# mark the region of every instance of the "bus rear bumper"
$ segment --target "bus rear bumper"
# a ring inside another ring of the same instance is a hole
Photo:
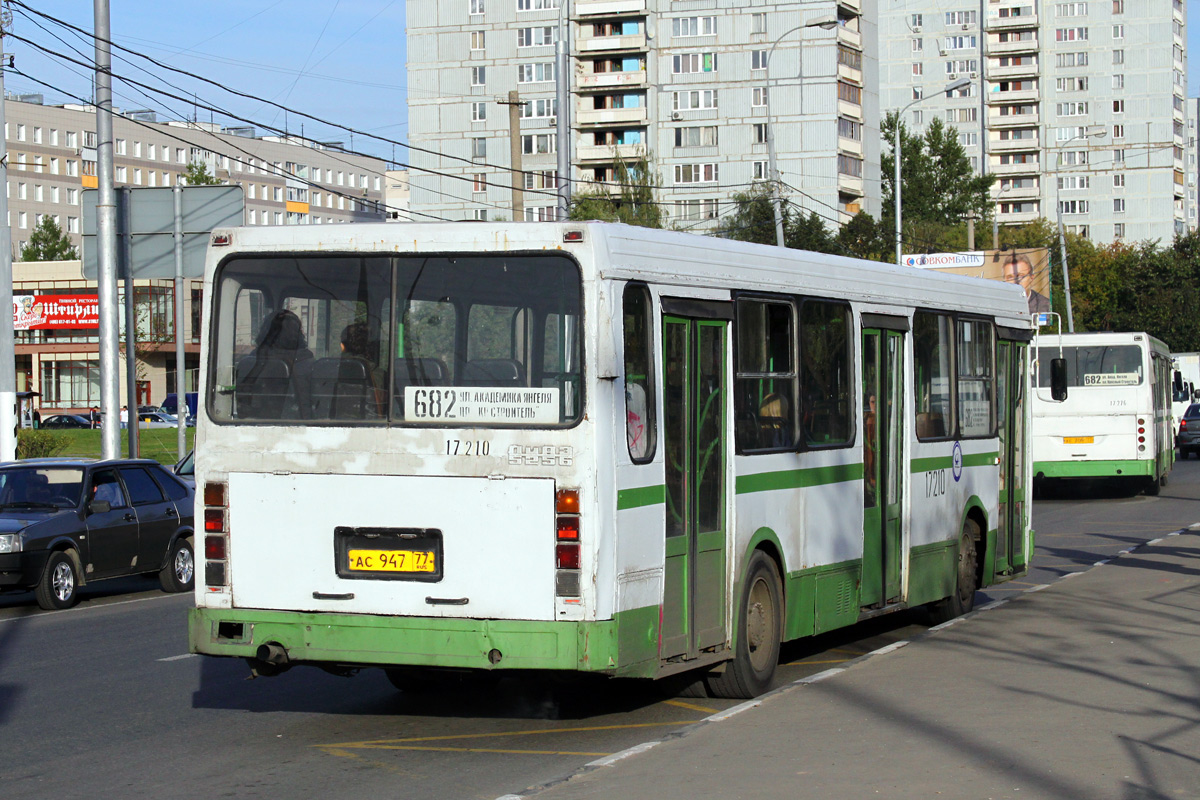
[[[510,669],[592,672],[638,676],[652,674],[657,661],[621,665],[618,652],[618,638],[623,619],[589,622],[457,619],[207,608],[192,608],[189,613],[189,645],[194,654],[254,658],[262,644],[282,645],[290,664],[377,666],[421,666],[487,670]],[[642,617],[638,611],[624,613]]]
[[[1069,461],[1036,461],[1033,466],[1033,475],[1038,478],[1083,478],[1106,477],[1147,477],[1155,474],[1156,464],[1154,459],[1142,460],[1091,460]]]

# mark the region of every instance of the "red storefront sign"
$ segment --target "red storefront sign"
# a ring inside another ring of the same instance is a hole
[[[61,294],[63,295],[13,295],[13,318],[14,330],[27,330],[99,328],[98,295]]]

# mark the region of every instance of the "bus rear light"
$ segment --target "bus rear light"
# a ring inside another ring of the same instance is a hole
[[[1145,423],[1144,419],[1140,418],[1137,420],[1137,424],[1140,426],[1144,425]]]
[[[205,537],[204,548],[204,555],[206,559],[217,559],[222,560],[226,558],[226,540],[224,536],[214,536],[210,535]]]
[[[215,509],[209,508],[204,510],[204,528],[205,532],[220,533],[225,533],[225,513],[223,509]]]
[[[204,489],[204,506],[226,507],[226,488],[225,483],[215,482],[213,483],[206,483]]]
[[[580,521],[578,517],[558,517],[556,527],[556,538],[559,540],[569,540],[578,541],[580,537]]]
[[[1145,428],[1143,427],[1139,427],[1138,429],[1138,433],[1140,434],[1144,434],[1145,432]]]
[[[555,500],[556,504],[556,512],[562,514],[576,514],[580,513],[580,509],[579,494],[578,490],[568,489],[561,489],[556,492]]]
[[[205,584],[210,587],[220,587],[226,585],[226,564],[222,561],[207,561],[205,564]]]
[[[557,543],[555,551],[556,568],[562,570],[578,570],[580,567],[580,545],[577,543]]]
[[[1145,441],[1145,437],[1143,436],[1139,436],[1138,439],[1139,443],[1144,443]]]

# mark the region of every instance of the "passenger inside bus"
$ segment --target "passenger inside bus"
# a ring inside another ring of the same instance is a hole
[[[314,363],[312,374],[312,391],[313,413],[314,418],[347,419],[376,418],[382,416],[387,384],[386,370],[378,366],[371,354],[373,350],[369,325],[363,320],[346,325],[340,336],[340,356],[321,358]]]
[[[255,351],[239,360],[236,369],[236,402],[239,416],[248,418],[279,419],[288,416],[305,418],[309,416],[311,375],[314,359],[312,351],[308,348],[299,317],[290,310],[282,309],[269,316],[264,322],[257,337]]]

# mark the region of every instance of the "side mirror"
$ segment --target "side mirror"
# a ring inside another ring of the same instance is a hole
[[[1184,392],[1184,386],[1182,376],[1179,370],[1173,372],[1173,391],[1178,394]]]
[[[1065,358],[1055,358],[1050,361],[1051,375],[1051,396],[1054,401],[1059,402],[1066,400],[1068,395],[1067,384],[1067,366]]]
[[[111,511],[111,504],[107,501],[100,500],[102,501],[94,501],[89,504],[89,512],[93,514],[100,513],[105,513]]]

